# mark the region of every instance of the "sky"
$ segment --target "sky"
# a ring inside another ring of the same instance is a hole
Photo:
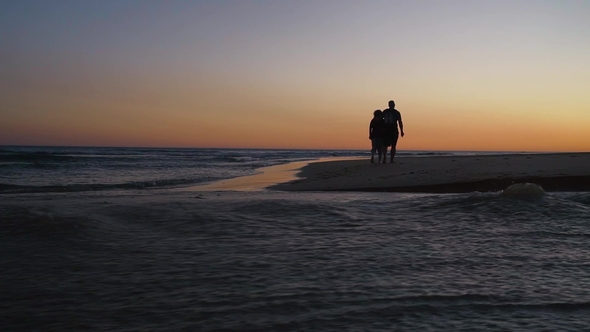
[[[590,1],[558,0],[414,0],[402,1],[320,0],[274,1],[242,0],[228,1],[76,0],[0,1],[0,145],[122,146],[151,147],[370,149],[368,126],[374,110],[387,108],[387,102],[394,99],[403,119],[405,136],[398,141],[399,150],[557,151],[590,151]]]

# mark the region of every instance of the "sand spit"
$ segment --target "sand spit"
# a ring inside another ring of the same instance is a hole
[[[394,164],[372,164],[367,160],[356,160],[313,162],[303,167],[298,174],[299,179],[271,186],[270,189],[290,191],[368,191],[453,193],[477,191],[484,192],[502,190],[515,183],[535,183],[542,186],[547,191],[590,191],[590,153],[554,153],[550,154],[506,154],[477,156],[399,157]]]

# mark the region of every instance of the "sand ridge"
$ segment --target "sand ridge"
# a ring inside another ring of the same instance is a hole
[[[320,162],[314,162],[303,167],[298,175],[300,179],[272,186],[271,189],[291,191],[390,191],[413,192],[449,192],[494,191],[501,190],[513,183],[531,182],[539,184],[549,191],[590,191],[590,153],[548,153],[546,154],[509,154],[466,156],[398,157],[395,164],[371,164],[368,159]]]

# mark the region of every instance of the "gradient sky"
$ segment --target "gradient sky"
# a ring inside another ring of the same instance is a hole
[[[385,1],[307,0],[287,1],[195,1],[105,0],[37,1],[0,1],[0,145],[61,145],[120,146],[369,149],[368,124],[375,109],[385,109],[389,99],[394,99],[403,117],[406,135],[398,144],[398,149],[537,151],[590,151],[590,1],[543,0]]]

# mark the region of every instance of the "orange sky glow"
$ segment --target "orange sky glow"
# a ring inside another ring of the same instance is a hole
[[[81,3],[60,9],[59,3],[5,8],[1,25],[4,49],[0,54],[0,145],[31,145],[319,149],[369,149],[368,126],[374,109],[384,109],[391,98],[395,101],[404,121],[406,136],[398,141],[399,150],[555,151],[590,151],[590,4],[582,2],[425,2],[421,4],[401,1],[371,3],[339,1],[282,3],[267,8],[260,2],[188,3],[131,2],[125,5],[107,1],[103,4]],[[395,12],[398,20],[389,19],[387,13]]]

